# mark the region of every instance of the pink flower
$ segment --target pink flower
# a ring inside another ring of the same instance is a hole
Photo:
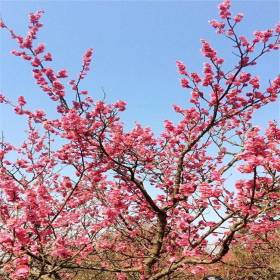
[[[45,117],[46,114],[45,113],[43,110],[36,110],[33,115],[34,117],[35,118],[39,120],[40,120],[44,119],[42,118]]]
[[[64,89],[64,86],[57,80],[56,79],[53,83],[54,88],[58,90],[60,90]]]
[[[213,71],[211,65],[209,63],[205,63],[203,69],[203,73],[204,71],[205,76],[203,80],[203,86],[207,86],[213,82]]]
[[[215,60],[216,56],[216,52],[210,45],[206,40],[201,40],[202,46],[202,47],[201,51],[204,56],[209,58]]]
[[[71,256],[71,251],[68,249],[64,247],[59,245],[58,248],[57,246],[53,252],[53,255],[61,258],[66,258],[70,256]]]
[[[274,29],[276,33],[280,33],[280,23],[278,23],[275,27],[275,29]]]
[[[224,61],[224,59],[222,58],[216,58],[215,60],[216,64],[222,64]]]
[[[25,54],[25,52],[21,52],[14,50],[12,50],[11,53],[16,56],[20,56]]]
[[[57,78],[64,78],[68,77],[68,75],[67,70],[63,69],[64,70],[60,70],[58,73]]]
[[[176,63],[178,70],[179,74],[183,75],[187,75],[186,68],[186,67],[182,62],[178,61],[176,61]]]
[[[243,46],[248,47],[249,45],[249,43],[246,37],[244,36],[240,36],[239,39],[242,45]]]
[[[243,13],[239,13],[234,17],[234,21],[237,23],[241,21],[243,19],[244,15]]]
[[[123,101],[119,101],[115,103],[115,108],[116,108],[120,111],[124,111],[126,107],[126,102]]]
[[[41,62],[39,58],[37,57],[35,57],[32,62],[31,61],[32,66],[37,67],[39,66]]]
[[[94,49],[91,48],[87,49],[87,50],[84,55],[84,61],[88,61],[92,58],[93,50]]]
[[[5,101],[5,96],[1,94],[0,95],[0,103],[4,103]]]
[[[17,267],[15,273],[16,276],[21,277],[26,277],[29,273],[29,267],[26,265],[21,265]]]
[[[80,73],[80,77],[78,78],[83,79],[86,74],[87,74],[90,69],[89,67],[91,62],[93,53],[93,49],[91,48],[89,48],[85,53],[83,57],[83,67]]]
[[[36,55],[37,55],[44,52],[45,48],[45,45],[42,43],[38,45],[38,46],[34,51]]]
[[[183,78],[181,80],[181,86],[184,88],[188,88],[189,86],[189,81],[187,79]]]
[[[195,83],[200,83],[201,81],[201,79],[197,73],[191,73],[191,77]]]
[[[224,0],[223,2],[218,5],[219,10],[220,14],[220,17],[223,19],[229,18],[231,15],[231,14],[229,10],[231,5],[231,1],[229,0]]]
[[[21,95],[18,99],[18,103],[20,106],[24,106],[26,103],[25,98],[22,96]]]
[[[259,78],[257,77],[253,77],[249,82],[252,86],[254,89],[258,89],[260,86],[259,82]]]
[[[106,218],[111,221],[112,221],[118,216],[118,212],[114,209],[107,208],[105,211]]]
[[[52,61],[52,57],[51,53],[48,53],[44,55],[45,62],[46,61]]]
[[[0,232],[0,240],[1,244],[4,243],[12,243],[13,241],[13,240],[10,236],[10,235]]]
[[[195,191],[195,187],[191,184],[182,184],[181,189],[182,193],[187,196]]]
[[[225,23],[214,20],[210,20],[212,21],[209,21],[209,24],[218,31],[216,32],[218,33],[222,33],[224,32],[223,28],[225,27]]]
[[[127,280],[128,279],[125,273],[118,273],[117,276],[117,280]]]
[[[259,42],[266,42],[272,37],[273,33],[272,29],[267,29],[269,30],[262,31],[258,31],[254,32],[255,37],[255,41],[257,42],[261,41]]]
[[[28,55],[24,55],[22,56],[23,58],[24,59],[28,61],[29,61],[33,58],[32,57]]]
[[[0,28],[5,28],[6,26],[2,20],[0,20]]]
[[[195,275],[199,275],[203,273],[208,268],[206,268],[202,266],[197,265],[197,266],[192,267],[190,271],[191,271],[191,273]]]
[[[34,24],[34,25],[39,23],[39,21],[42,16],[44,12],[45,11],[39,10],[41,11],[37,11],[33,13],[30,13],[29,16],[30,23]]]
[[[175,128],[173,123],[171,121],[167,120],[165,122],[164,120],[164,124],[167,131],[168,130],[170,132],[174,131]]]
[[[250,73],[246,73],[244,72],[240,74],[239,78],[239,82],[241,83],[245,83],[249,81],[250,80],[251,74]]]

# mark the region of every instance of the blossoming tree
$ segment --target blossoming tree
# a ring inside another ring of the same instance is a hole
[[[26,118],[29,130],[26,139],[18,147],[2,138],[0,156],[0,279],[41,279],[46,276],[52,279],[72,279],[81,271],[92,273],[111,273],[114,279],[173,279],[181,273],[195,273],[207,271],[207,265],[221,261],[236,240],[247,242],[248,249],[253,248],[255,242],[265,242],[258,235],[272,235],[279,226],[280,202],[279,182],[280,160],[280,131],[275,122],[270,122],[264,133],[251,122],[254,112],[271,102],[275,102],[280,89],[280,76],[276,77],[266,86],[261,87],[259,78],[250,73],[259,58],[279,49],[280,25],[268,30],[254,32],[251,39],[237,34],[236,27],[242,20],[243,14],[231,15],[230,0],[226,0],[219,5],[220,20],[209,21],[219,35],[227,37],[233,44],[236,61],[230,68],[206,40],[202,40],[202,54],[206,60],[202,74],[190,72],[182,62],[177,62],[182,87],[189,91],[191,107],[185,108],[174,106],[174,110],[182,117],[177,124],[165,120],[165,130],[156,138],[151,129],[137,125],[130,131],[125,131],[118,113],[125,110],[126,103],[122,101],[110,104],[92,99],[80,86],[88,72],[93,53],[92,48],[86,51],[77,79],[68,80],[67,70],[55,70],[49,66],[52,56],[43,44],[36,45],[36,38],[41,27],[41,11],[30,14],[28,34],[24,36],[19,35],[1,21],[1,28],[9,32],[19,48],[11,52],[30,64],[35,81],[44,93],[52,99],[56,107],[56,118],[51,118],[42,110],[30,110],[23,95],[15,103],[4,95],[0,95],[0,102],[12,108],[16,114]],[[233,186],[228,183],[228,175],[233,171],[237,179]],[[156,198],[147,190],[155,188],[160,193]]]

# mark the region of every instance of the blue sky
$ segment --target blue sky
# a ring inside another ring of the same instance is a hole
[[[208,19],[217,18],[217,1],[173,1],[168,1],[1,1],[1,14],[6,23],[19,33],[25,33],[27,29],[27,16],[29,12],[41,9],[45,11],[43,22],[44,26],[40,33],[38,42],[45,42],[49,51],[53,53],[55,61],[52,65],[58,70],[66,67],[74,79],[80,68],[82,55],[87,48],[92,47],[95,52],[91,71],[81,87],[90,91],[94,99],[102,98],[102,87],[106,92],[108,102],[115,101],[120,99],[128,102],[128,108],[122,118],[128,128],[132,127],[135,121],[147,126],[151,126],[156,133],[161,132],[163,120],[168,119],[176,120],[176,116],[171,107],[172,103],[187,106],[188,92],[180,87],[175,61],[182,60],[192,72],[201,70],[203,60],[200,54],[200,38],[207,39],[229,63],[229,68],[233,59],[230,42],[215,34],[214,30],[209,26]],[[8,54],[16,46],[5,32],[1,32],[0,39],[1,47],[0,51],[1,71],[0,89],[4,94],[12,99],[16,99],[20,95],[25,95],[32,108],[39,107],[52,111],[53,105],[34,83],[31,72],[31,67],[23,60]],[[239,29],[241,34],[249,35],[253,31],[258,29],[262,30],[275,25],[279,19],[279,1],[233,1],[233,11],[237,13],[241,11],[245,13],[245,18]],[[4,130],[7,138],[16,141],[20,139],[23,128],[21,118],[16,118],[0,105],[1,130]],[[270,54],[260,61],[255,73],[262,77],[263,85],[279,72],[279,57],[275,54]],[[279,119],[279,102],[265,107],[256,115],[255,122],[263,127],[269,119]]]

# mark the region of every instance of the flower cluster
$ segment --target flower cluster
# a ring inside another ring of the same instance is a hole
[[[217,52],[206,40],[202,40],[202,54],[206,60],[201,73],[191,72],[181,60],[176,63],[182,86],[190,91],[189,105],[172,106],[180,117],[178,121],[165,120],[161,135],[154,134],[152,130],[139,124],[130,129],[123,124],[119,116],[126,108],[126,101],[117,101],[111,104],[90,97],[88,91],[78,89],[89,71],[93,50],[88,48],[83,57],[82,67],[77,79],[68,82],[75,95],[66,96],[68,73],[67,69],[56,70],[48,65],[54,59],[44,43],[34,44],[41,25],[42,11],[30,14],[28,36],[18,36],[1,21],[0,26],[9,32],[20,48],[11,52],[32,66],[32,73],[36,83],[52,100],[58,101],[57,114],[52,118],[41,109],[29,110],[25,96],[19,96],[15,102],[9,101],[4,95],[0,94],[0,103],[11,108],[16,114],[26,117],[27,123],[26,137],[19,145],[12,145],[3,136],[0,143],[0,248],[1,272],[10,279],[23,280],[43,275],[60,279],[72,279],[78,271],[85,268],[90,273],[111,273],[115,279],[126,280],[132,275],[142,280],[170,277],[184,270],[188,273],[202,274],[208,269],[206,265],[218,262],[226,255],[232,242],[239,239],[250,239],[254,244],[256,239],[246,236],[247,232],[264,235],[270,231],[279,229],[280,223],[273,218],[279,216],[280,130],[275,122],[270,122],[265,132],[252,125],[253,114],[261,107],[277,99],[280,91],[280,76],[275,77],[266,88],[260,77],[251,70],[260,58],[278,48],[280,26],[264,31],[256,31],[252,41],[237,34],[236,25],[244,18],[241,13],[231,18],[230,0],[225,0],[219,5],[220,21],[213,20],[209,23],[220,33],[231,39],[238,61],[225,70],[224,61],[217,56]],[[215,251],[209,252],[209,239],[214,243]],[[233,178],[228,176],[235,171]]]

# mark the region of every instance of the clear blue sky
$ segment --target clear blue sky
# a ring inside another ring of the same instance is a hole
[[[75,78],[80,68],[82,54],[87,48],[91,47],[95,50],[91,74],[83,82],[82,87],[89,90],[94,98],[102,97],[102,87],[106,90],[108,102],[121,99],[128,102],[128,108],[122,118],[128,127],[132,127],[135,121],[152,127],[156,133],[160,132],[163,120],[168,119],[176,120],[176,116],[171,107],[175,103],[187,106],[188,93],[180,87],[175,64],[175,60],[181,60],[185,62],[189,70],[200,72],[203,61],[199,51],[201,38],[209,40],[230,63],[232,58],[231,53],[230,43],[221,37],[216,36],[214,30],[208,25],[208,19],[217,18],[217,1],[173,1],[168,1],[1,1],[1,14],[6,23],[19,33],[26,32],[28,12],[40,9],[46,11],[43,20],[44,26],[39,36],[39,42],[45,42],[48,50],[54,54],[55,63],[53,64],[56,69],[67,68]],[[15,43],[11,41],[6,33],[1,31],[1,43],[0,56],[1,70],[1,90],[6,96],[15,99],[20,95],[25,95],[30,102],[32,107],[47,107],[49,111],[52,103],[34,84],[30,66],[24,61],[9,54],[10,49],[15,48]],[[245,13],[245,19],[240,28],[241,33],[247,35],[258,28],[262,30],[275,25],[279,19],[279,1],[233,1],[233,10],[237,12],[241,11]],[[262,58],[256,71],[262,78],[264,84],[279,72],[279,57],[275,54]],[[10,139],[18,140],[21,136],[19,126],[23,123],[1,107],[1,128]],[[263,126],[268,119],[279,119],[279,102],[265,108],[256,116],[255,122]]]

